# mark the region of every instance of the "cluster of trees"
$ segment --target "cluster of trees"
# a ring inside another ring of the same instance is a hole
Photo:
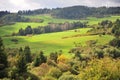
[[[6,21],[7,22],[11,21],[12,22],[25,22],[29,21],[29,19],[21,16],[17,14],[8,14],[10,15],[6,15],[1,18],[1,19],[4,23]]]
[[[106,16],[104,15],[116,14],[120,14],[120,8],[118,7],[108,7],[110,8],[104,7],[99,7],[97,8],[93,7],[79,6],[74,6],[72,7],[68,7],[62,8],[53,12],[52,15],[59,18],[75,19],[79,19],[89,17],[87,16],[92,16],[100,18]]]
[[[104,7],[97,7],[99,8],[94,7],[80,6],[73,6],[71,7],[60,8],[46,9],[48,8],[43,9],[39,9],[31,11],[32,10],[24,11],[18,11],[18,14],[23,15],[27,15],[42,14],[50,14],[54,17],[61,18],[74,19],[78,19],[85,18],[89,16],[102,17],[104,17],[106,15],[116,14],[120,14],[120,8],[118,7],[108,7],[110,8]]]
[[[47,26],[34,28],[31,28],[31,26],[28,26],[24,29],[20,28],[22,29],[19,29],[18,35],[25,36],[23,35],[32,34],[40,34],[44,33],[57,32],[62,31],[69,30],[73,29],[86,27],[86,23],[76,22],[71,23],[67,22],[63,23],[65,24],[59,23],[51,23]]]
[[[103,21],[99,23],[98,22],[99,27],[107,28],[111,28],[113,26],[113,22],[109,20],[105,20]]]
[[[6,48],[5,50],[2,39],[0,37],[0,79],[3,79],[4,80],[3,78],[5,78],[5,80],[10,80],[14,79],[15,80],[27,80],[25,79],[32,80],[38,80],[38,78],[30,73],[29,74],[27,67],[28,69],[28,64],[30,64],[33,60],[33,55],[32,57],[31,52],[29,46],[27,46],[23,49],[21,48],[18,50],[17,51],[18,53],[13,52],[16,54],[12,55],[14,54],[8,54],[8,52],[6,52]],[[44,53],[40,53],[40,58],[38,59],[37,57],[37,60],[39,60],[39,62],[36,62],[36,58],[35,59],[34,64],[38,63],[37,64],[41,63],[41,64],[46,60],[42,58],[46,57],[42,54]]]
[[[113,22],[109,20],[104,20],[99,23],[97,24],[99,25],[95,25],[91,26],[94,28],[87,32],[89,32],[95,34],[103,34],[103,35],[108,34],[112,34],[116,37],[119,37],[120,35],[120,26],[119,28],[120,24],[120,20],[119,19],[115,19],[117,20]]]
[[[33,10],[28,10],[18,11],[18,14],[21,15],[30,15],[43,14],[49,14],[51,10],[52,9],[43,8],[45,9],[39,9],[35,10],[31,11]]]
[[[27,18],[15,13],[8,13],[10,14],[6,13],[2,13],[5,15],[1,17],[0,18],[0,26],[6,25],[10,25],[15,23],[16,22],[39,22],[41,23],[45,20],[39,19],[33,19]]]
[[[7,56],[4,50],[4,47],[2,39],[0,37],[0,78],[4,77],[8,74],[6,74],[6,69],[8,65],[6,64],[8,63],[7,60]]]
[[[15,23],[16,22],[29,22],[30,20],[30,19],[23,17],[19,15],[13,13],[12,15],[12,13],[10,14],[5,15],[0,18],[0,26],[7,25],[11,25]]]
[[[6,15],[11,13],[7,11],[0,11],[0,18],[5,15]]]
[[[120,20],[118,19],[117,19],[114,24],[113,28],[112,29],[112,33],[117,37],[119,37],[120,35]]]

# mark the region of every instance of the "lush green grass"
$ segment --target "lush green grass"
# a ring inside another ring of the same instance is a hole
[[[105,35],[101,37],[97,35],[82,36],[76,37],[71,37],[73,36],[81,34],[85,34],[87,31],[91,29],[92,28],[83,28],[85,29],[81,29],[77,32],[76,32],[73,30],[61,32],[50,33],[38,35],[33,35],[32,37],[26,36],[7,37],[3,37],[4,41],[6,47],[15,48],[23,47],[29,45],[31,47],[31,51],[35,53],[39,53],[40,50],[43,50],[47,56],[50,52],[55,51],[63,50],[63,54],[67,54],[67,55],[68,57],[72,55],[68,55],[69,54],[68,52],[71,48],[75,47],[75,46],[74,42],[78,43],[82,43],[80,44],[84,46],[86,45],[86,41],[93,40],[97,40],[97,44],[100,45],[107,44],[112,38],[113,40],[113,36],[107,35]],[[44,22],[42,23],[26,23],[20,22],[13,25],[9,25],[1,27],[0,28],[0,36],[9,35],[13,33],[14,32],[19,32],[17,31],[21,28],[24,28],[29,25],[33,26],[31,27],[43,26],[47,25],[50,22],[59,23],[63,23],[67,21],[72,22],[77,20],[60,19],[56,19],[51,17],[52,16],[46,15],[36,15],[34,16],[24,16],[27,17],[36,19],[44,19]],[[88,19],[84,20],[79,20],[82,21],[86,21],[90,22],[88,24],[90,25],[97,24],[103,20],[110,20],[114,21],[118,18],[120,18],[120,16],[111,16],[113,17],[100,18],[88,17]],[[15,44],[15,43],[11,41],[11,39],[15,39],[14,38],[19,40],[17,44]],[[64,38],[67,37],[69,38]]]
[[[8,25],[1,27],[0,28],[0,36],[9,35],[13,33],[14,32],[19,32],[17,31],[21,28],[25,28],[29,25],[31,25],[33,27],[44,26],[48,24],[50,22],[59,23],[63,23],[67,21],[70,22],[79,21],[77,20],[62,19],[59,19],[53,18],[49,15],[35,15],[31,16],[25,16],[25,17],[29,18],[33,19],[31,18],[36,19],[42,19],[45,21],[42,23],[33,23],[29,22],[31,23],[25,22],[27,23],[23,22],[19,22],[13,25]],[[101,22],[103,20],[110,20],[115,21],[118,17],[120,20],[120,16],[110,16],[112,17],[98,18],[93,17],[89,17],[85,20],[79,20],[83,22],[88,21],[89,23],[88,22],[89,25],[98,24],[98,22]]]
[[[88,21],[88,24],[91,25],[97,24],[102,21],[105,20],[110,20],[114,22],[116,19],[120,19],[120,16],[113,16],[109,17],[99,18],[92,17],[88,17],[87,20],[82,20],[84,21]]]
[[[90,17],[86,18],[88,19],[82,20],[77,20],[63,19],[58,19],[54,18],[49,15],[35,15],[31,16],[25,16],[25,17],[33,19],[42,19],[46,22],[43,22],[46,24],[50,22],[57,23],[63,23],[67,21],[71,22],[78,21],[84,22],[88,21],[88,24],[91,25],[97,24],[102,21],[104,20],[108,20],[115,21],[116,19],[120,19],[120,16],[113,16],[109,17],[111,16],[102,18]]]
[[[31,48],[32,52],[37,53],[39,53],[40,50],[43,50],[44,51],[46,55],[50,55],[48,54],[53,51],[57,51],[61,50],[64,52],[62,53],[69,57],[70,56],[72,56],[68,54],[71,54],[67,52],[70,50],[70,49],[75,47],[74,42],[78,43],[82,43],[80,44],[84,46],[86,45],[86,41],[93,40],[98,40],[98,43],[96,44],[100,44],[100,45],[108,43],[108,40],[109,42],[112,38],[113,40],[113,36],[106,35],[101,37],[100,37],[97,35],[92,36],[90,35],[91,36],[86,36],[72,37],[73,35],[84,34],[89,30],[92,28],[87,28],[83,29],[80,29],[79,32],[76,32],[73,30],[61,32],[52,33],[37,35],[31,36],[33,37],[24,36],[10,37],[6,37],[4,38],[4,42],[6,47],[14,48],[18,48],[22,46],[23,47],[29,45]],[[18,44],[16,44],[13,42],[11,42],[11,38],[12,39],[15,38],[19,40]],[[70,37],[68,38],[62,38],[64,37]]]
[[[37,15],[33,16],[26,16],[24,17],[39,19],[37,18],[42,19],[45,21],[43,23],[39,23],[31,22],[33,23],[29,22],[17,22],[16,24],[12,25],[8,25],[1,27],[0,28],[0,36],[9,35],[13,33],[14,32],[16,32],[17,33],[20,28],[24,28],[23,29],[27,27],[29,25],[34,28],[35,27],[41,26],[45,26],[48,25],[49,22],[59,23],[63,23],[67,21],[70,22],[77,21],[75,20],[60,19],[56,19],[51,17],[52,16],[44,15]]]
[[[45,25],[49,23],[49,22],[58,23],[71,22],[78,21],[80,20],[76,20],[66,19],[62,19],[54,18],[51,16],[46,14],[44,15],[39,15],[27,16],[23,16],[25,17],[33,19],[41,19],[45,21],[43,22]]]
[[[25,28],[29,25],[31,25],[33,27],[39,26],[41,24],[39,23],[30,23],[20,22],[13,25],[8,25],[1,27],[0,28],[0,36],[9,35],[10,35],[14,32],[18,32],[19,29],[22,28],[24,29]]]

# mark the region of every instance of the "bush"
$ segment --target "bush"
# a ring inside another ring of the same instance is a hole
[[[116,47],[120,47],[120,38],[116,38],[112,40],[109,42],[110,45]]]
[[[66,72],[66,71],[70,70],[70,65],[69,65],[65,63],[60,62],[58,65],[58,67],[62,72]]]
[[[100,58],[104,58],[104,52],[101,50],[97,50],[96,52],[95,50],[96,57],[100,59]]]
[[[116,49],[112,49],[114,50],[110,50],[109,56],[113,58],[119,58],[120,56],[120,50]]]
[[[8,72],[8,76],[12,79],[13,79],[17,78],[18,74],[18,71],[16,67],[15,66]]]
[[[62,73],[58,68],[52,67],[54,68],[51,68],[48,74],[49,75],[53,77],[58,79],[62,74]]]

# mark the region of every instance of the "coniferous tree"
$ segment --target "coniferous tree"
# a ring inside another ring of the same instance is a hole
[[[36,56],[36,57],[33,63],[33,66],[39,66],[40,64],[40,58]]]
[[[27,29],[26,27],[25,32],[26,36],[28,34],[32,34],[33,32],[32,28],[30,27],[32,26],[27,26]]]
[[[24,36],[25,35],[25,31],[21,28],[20,30],[19,28],[19,35]]]
[[[24,49],[24,53],[25,59],[27,63],[31,62],[31,53],[29,45],[28,47],[27,45]]]
[[[23,50],[21,46],[19,50],[19,55],[23,55]]]
[[[116,37],[118,38],[120,35],[120,26],[119,28],[120,24],[120,20],[118,19],[117,19],[114,24],[112,30],[112,32],[115,36]]]
[[[27,63],[24,55],[20,55],[22,56],[19,56],[16,67],[17,67],[19,73],[22,73],[27,72],[27,66],[26,65]]]
[[[50,53],[50,59],[55,61],[56,63],[57,61],[58,55],[57,51],[56,53],[51,52],[53,53]]]
[[[45,55],[44,57],[44,53],[41,51],[39,56],[40,58],[40,64],[45,63],[47,59]]]
[[[34,66],[38,66],[42,64],[43,63],[45,63],[47,59],[44,55],[42,51],[41,51],[39,55],[37,56],[36,57],[33,63]]]
[[[7,60],[7,56],[4,51],[4,48],[3,41],[0,37],[0,78],[4,77],[5,75],[6,77],[6,71],[5,70],[7,66],[7,62],[8,64]]]

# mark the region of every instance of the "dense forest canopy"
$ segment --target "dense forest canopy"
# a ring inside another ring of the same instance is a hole
[[[102,17],[104,17],[106,15],[116,14],[116,15],[120,13],[120,7],[97,7],[99,8],[94,7],[80,6],[74,6],[70,7],[60,8],[46,9],[48,8],[43,9],[31,10],[26,11],[28,10],[24,11],[18,11],[18,14],[23,15],[28,15],[43,14],[50,14],[54,17],[61,18],[74,19],[78,19],[85,18],[89,16]]]

